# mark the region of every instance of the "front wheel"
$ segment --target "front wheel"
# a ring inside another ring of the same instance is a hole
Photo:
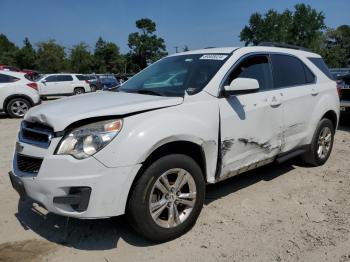
[[[328,159],[331,153],[333,145],[334,139],[335,130],[333,124],[330,120],[325,118],[320,121],[318,125],[312,141],[309,149],[306,153],[302,155],[302,159],[307,163],[313,166],[319,166],[324,164]]]
[[[140,234],[151,241],[158,242],[164,242],[176,238],[190,230],[195,223],[201,211],[203,205],[205,194],[205,183],[201,169],[195,161],[188,156],[179,154],[173,154],[158,159],[147,168],[132,189],[127,208],[127,215],[133,228]]]

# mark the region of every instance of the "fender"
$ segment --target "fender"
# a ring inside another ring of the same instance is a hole
[[[181,105],[147,112],[131,116],[124,119],[123,128],[120,134],[105,148],[96,154],[94,157],[108,167],[128,166],[143,163],[152,152],[163,145],[171,142],[180,141],[193,143],[202,147],[205,156],[208,181],[215,177],[218,147],[219,108],[216,100],[212,99],[211,101],[207,101],[191,103],[185,103]]]
[[[28,96],[23,94],[14,94],[9,96],[4,100],[3,107],[3,111],[7,112],[7,106],[8,102],[14,98],[22,98],[28,100],[31,105],[32,106],[36,105],[35,104],[33,100]]]

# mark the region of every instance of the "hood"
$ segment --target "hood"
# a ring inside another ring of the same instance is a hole
[[[120,92],[96,92],[98,93],[93,93],[69,97],[47,103],[34,107],[27,112],[24,119],[30,122],[37,122],[51,126],[55,132],[64,130],[69,125],[77,121],[94,117],[109,116],[121,116],[127,114],[148,110],[178,105],[183,102],[183,98],[179,97],[165,97],[130,93]]]

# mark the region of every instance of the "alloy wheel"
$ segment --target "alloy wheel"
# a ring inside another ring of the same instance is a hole
[[[164,228],[173,228],[183,223],[189,216],[192,211],[196,201],[196,184],[191,174],[185,170],[180,168],[175,168],[167,171],[160,176],[155,183],[151,191],[151,194],[149,202],[149,211],[155,223]]]

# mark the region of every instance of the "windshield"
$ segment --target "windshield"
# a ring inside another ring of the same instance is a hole
[[[167,57],[151,65],[130,79],[121,86],[120,91],[127,92],[143,93],[144,94],[168,96],[184,96],[185,91],[190,94],[197,93],[203,89],[226,61],[229,55],[227,54],[197,54],[193,55],[184,55],[169,57]]]

